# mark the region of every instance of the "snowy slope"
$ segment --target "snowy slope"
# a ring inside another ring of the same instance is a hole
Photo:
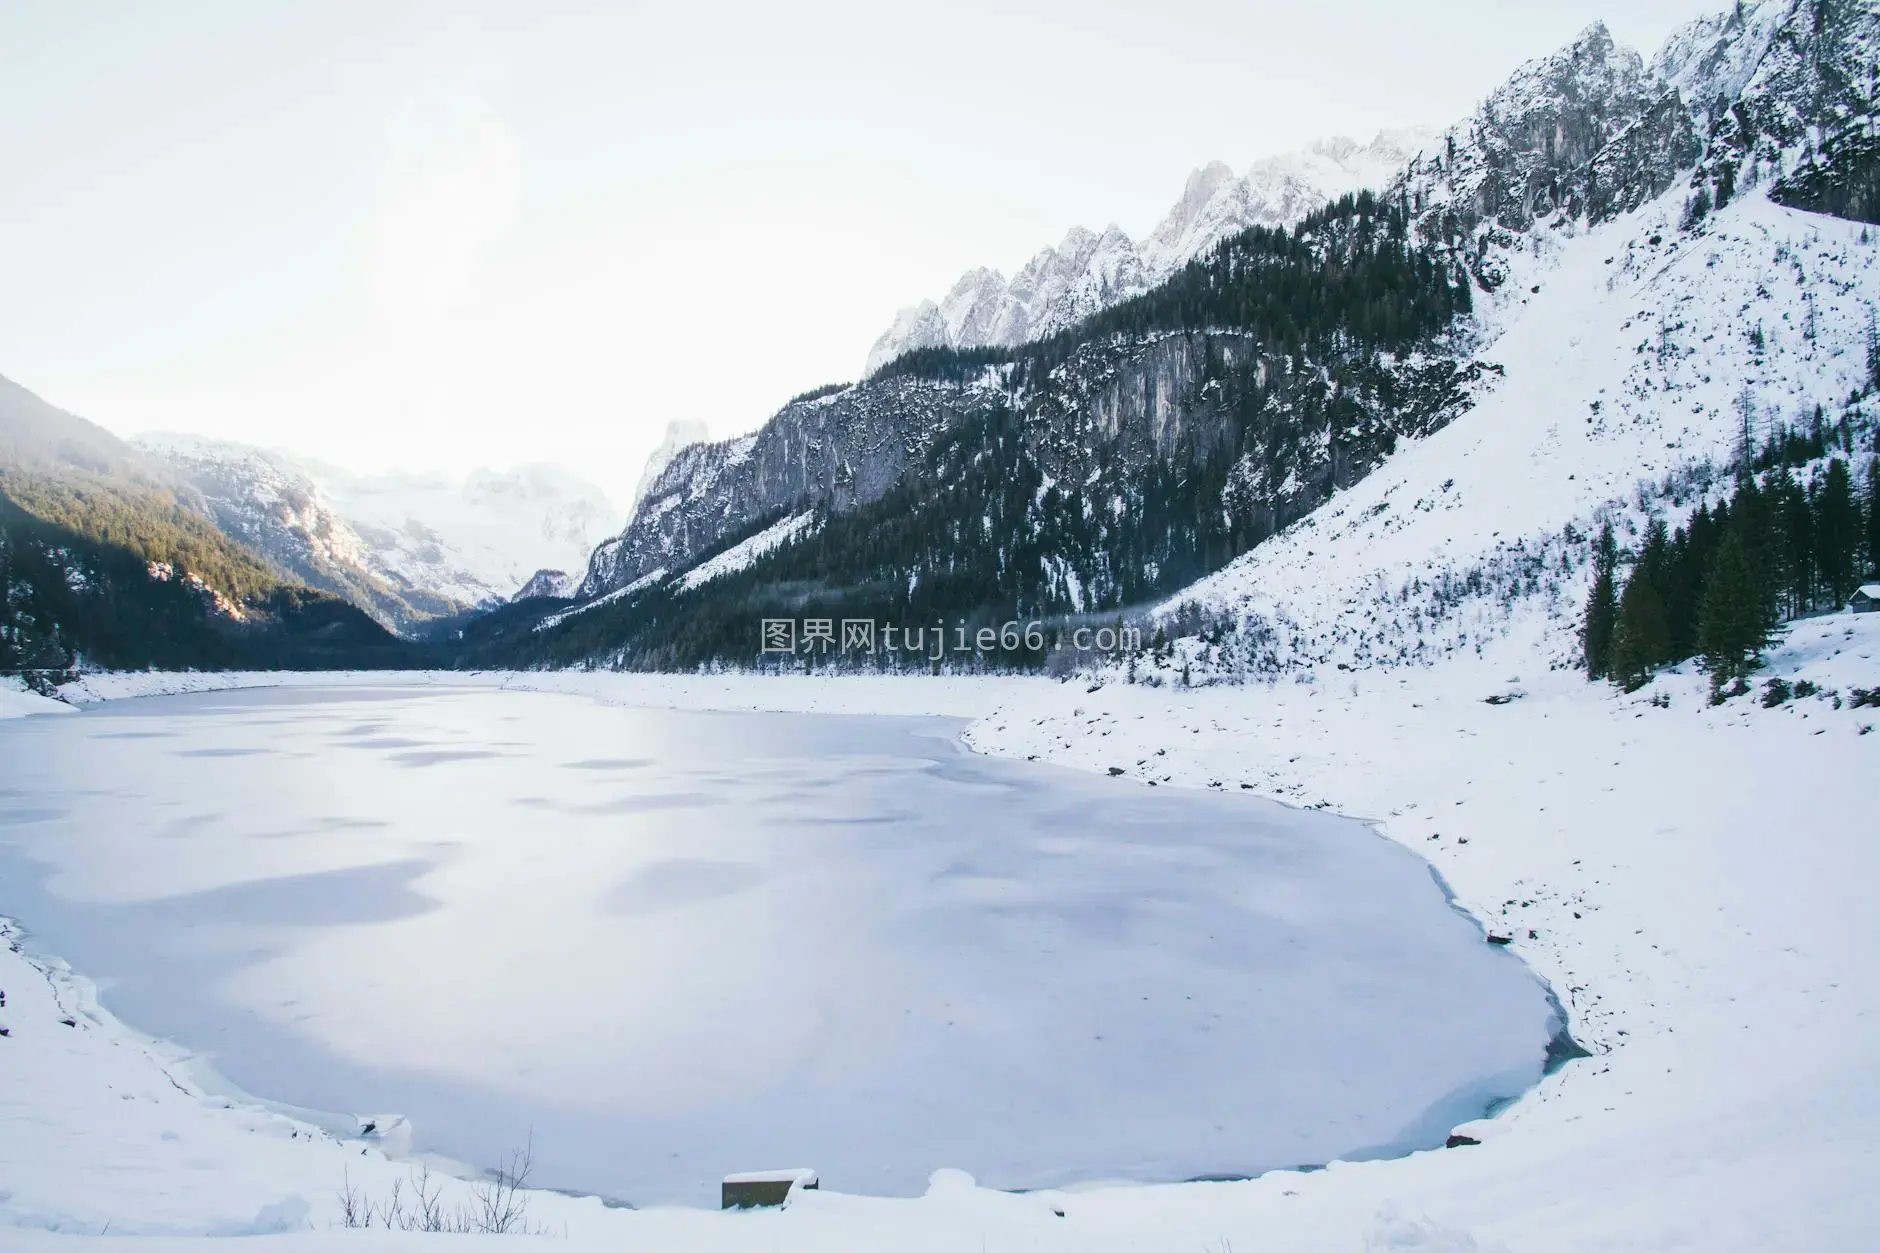
[[[681,585],[688,590],[694,589],[712,580],[744,569],[759,557],[777,547],[796,540],[815,519],[812,511],[787,517],[687,571],[681,578]]]
[[[1262,159],[1241,176],[1217,161],[1192,173],[1181,196],[1157,228],[1138,243],[1113,224],[1100,233],[1076,226],[1059,245],[1041,250],[1010,279],[983,266],[967,272],[939,302],[929,300],[901,310],[867,355],[866,374],[913,348],[1018,344],[1058,332],[1099,310],[1150,289],[1224,237],[1252,225],[1287,226],[1342,194],[1385,184],[1434,135],[1430,130],[1410,128],[1381,132],[1366,145],[1340,136],[1316,142],[1303,149]]]
[[[140,436],[135,446],[196,488],[217,527],[308,584],[351,600],[393,630],[406,631],[430,619],[464,609],[469,602],[413,584],[383,566],[376,551],[340,513],[312,472],[285,453],[180,434]]]
[[[299,543],[309,560],[364,569],[370,555],[368,547],[334,505],[314,477],[287,453],[178,433],[144,434],[132,442],[138,449],[164,461],[191,478],[215,507],[222,527],[274,556],[288,536]]]
[[[1479,646],[1534,612],[1546,618],[1543,664],[1567,664],[1584,594],[1583,551],[1562,538],[1570,523],[1588,535],[1605,516],[1636,527],[1650,508],[1661,512],[1728,461],[1739,440],[1746,394],[1759,441],[1772,421],[1797,422],[1821,404],[1833,412],[1865,381],[1868,311],[1880,303],[1880,247],[1860,224],[1782,208],[1759,195],[1743,196],[1689,237],[1675,230],[1684,197],[1675,189],[1653,205],[1598,227],[1541,231],[1504,259],[1511,277],[1484,311],[1485,358],[1505,371],[1504,381],[1449,427],[1397,454],[1368,479],[1177,598],[1236,621],[1240,645],[1208,654],[1207,661],[1264,673],[1332,665],[1401,665]]]

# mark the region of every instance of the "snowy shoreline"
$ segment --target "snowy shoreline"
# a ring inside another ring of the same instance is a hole
[[[962,739],[972,750],[1081,767],[1133,783],[1240,789],[1361,818],[1426,857],[1455,900],[1556,990],[1587,1059],[1558,1069],[1508,1109],[1459,1129],[1483,1145],[1230,1183],[1115,1187],[1017,1198],[970,1188],[944,1171],[928,1197],[906,1202],[824,1193],[763,1224],[680,1210],[615,1211],[547,1197],[543,1216],[578,1240],[623,1238],[658,1247],[815,1248],[890,1240],[906,1248],[950,1247],[967,1233],[1047,1247],[1108,1248],[1152,1238],[1163,1245],[1400,1248],[1779,1247],[1782,1215],[1807,1211],[1815,1247],[1857,1247],[1877,1208],[1855,1181],[1871,1169],[1877,1092],[1860,1051],[1878,989],[1862,961],[1880,938],[1861,894],[1880,862],[1861,817],[1880,739],[1861,732],[1876,715],[1815,700],[1764,710],[1746,697],[1714,710],[1701,701],[1702,677],[1675,674],[1626,699],[1570,673],[1532,675],[1511,703],[1487,704],[1512,678],[1493,656],[1428,672],[1380,672],[1327,683],[1176,691],[1007,679],[778,679],[566,674],[381,676],[93,676],[76,685],[79,701],[291,681],[499,683],[670,707],[946,714],[974,719]],[[1841,688],[1874,680],[1880,624],[1843,615],[1799,625],[1769,671]],[[297,1155],[213,1201],[218,1211],[320,1229],[331,1183]],[[34,1199],[11,1181],[0,1215],[17,1224]],[[353,1232],[348,1247],[391,1247],[394,1235]],[[14,1231],[27,1248],[64,1247],[64,1238]],[[151,1224],[158,1230],[233,1230],[224,1222]],[[307,1248],[342,1238],[325,1230],[281,1241]],[[24,1092],[4,1097],[10,1122],[32,1101]],[[369,1156],[384,1180],[403,1167]],[[1655,689],[1671,696],[1670,710],[1647,705]]]

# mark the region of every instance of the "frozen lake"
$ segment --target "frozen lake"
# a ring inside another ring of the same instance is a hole
[[[610,707],[579,697],[497,690],[357,688],[260,690],[110,703],[74,716],[0,721],[0,909],[101,986],[105,1003],[130,1023],[203,1054],[228,1081],[262,1098],[313,1109],[408,1116],[417,1149],[488,1164],[533,1133],[538,1183],[640,1202],[716,1203],[716,1180],[729,1171],[808,1165],[840,1191],[917,1194],[935,1167],[960,1167],[998,1188],[1231,1175],[1438,1144],[1450,1127],[1537,1080],[1556,1020],[1543,985],[1449,906],[1424,862],[1354,822],[1239,796],[1162,789],[966,753],[951,720],[678,712]]]

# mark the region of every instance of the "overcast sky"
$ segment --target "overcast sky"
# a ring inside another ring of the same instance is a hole
[[[122,434],[170,428],[289,448],[364,469],[559,461],[622,492],[669,419],[703,419],[717,435],[755,428],[795,391],[854,376],[896,308],[942,292],[969,265],[1014,268],[1073,224],[1118,224],[1138,238],[1163,215],[1192,168],[1216,158],[1236,166],[1323,136],[1457,120],[1521,61],[1555,49],[1596,18],[1647,55],[1671,28],[1723,0],[1442,1],[972,0],[919,4],[259,3],[7,0],[0,26],[0,373]]]

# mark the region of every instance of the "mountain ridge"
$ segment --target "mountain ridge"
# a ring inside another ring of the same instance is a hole
[[[1083,317],[1147,290],[1227,235],[1253,225],[1288,226],[1337,196],[1383,181],[1435,134],[1426,127],[1386,129],[1364,144],[1339,135],[1255,161],[1242,176],[1218,160],[1191,172],[1181,195],[1158,225],[1139,242],[1113,224],[1100,231],[1073,226],[1058,245],[1040,250],[1009,279],[988,266],[967,270],[940,301],[926,300],[900,310],[869,352],[863,373],[872,374],[894,358],[915,349],[1014,345],[1062,331]]]
[[[54,406],[13,381],[0,378],[0,670],[33,672],[100,664],[113,667],[374,666],[433,660],[396,638],[350,600],[315,589],[219,526],[208,501],[184,476],[87,420]]]
[[[398,629],[408,631],[427,620],[505,601],[540,569],[568,569],[582,564],[601,537],[621,519],[601,490],[556,466],[524,465],[503,471],[477,470],[461,479],[434,473],[360,474],[292,453],[201,436],[157,432],[140,436],[132,443],[192,481],[223,525],[315,585],[346,593]]]

